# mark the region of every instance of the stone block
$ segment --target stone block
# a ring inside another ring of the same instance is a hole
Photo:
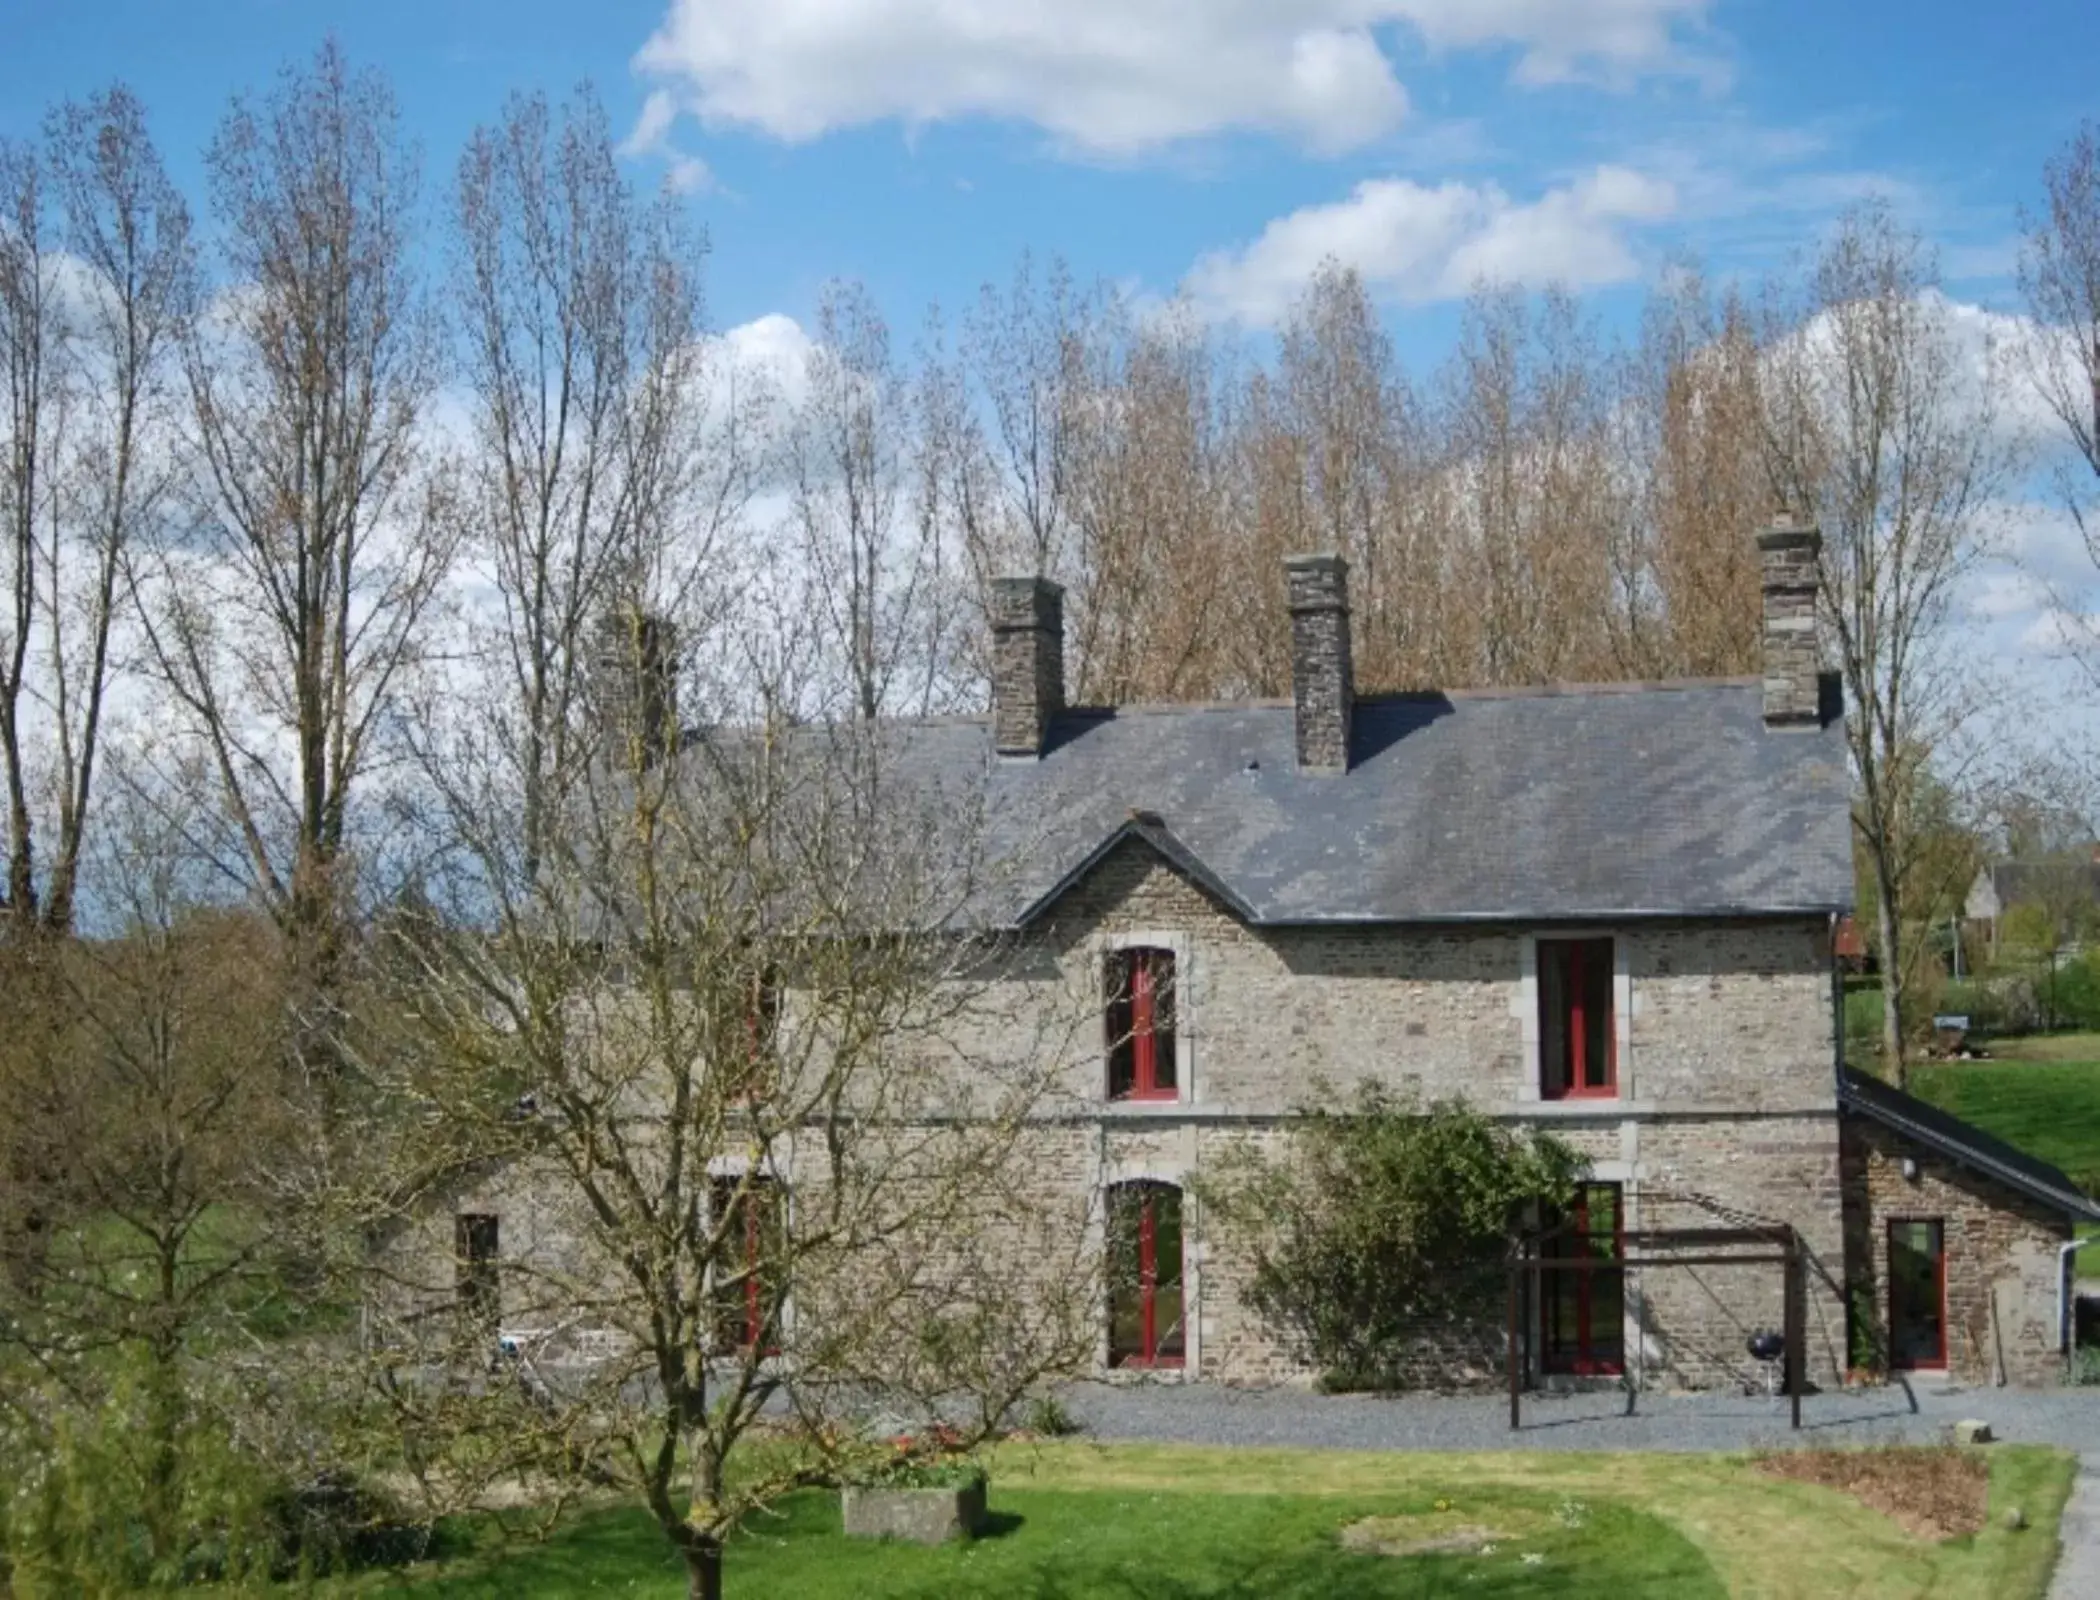
[[[1953,1424],[1953,1442],[1962,1445],[1975,1445],[1993,1442],[1995,1437],[1989,1423],[1975,1419],[1964,1419]]]
[[[929,1545],[973,1537],[986,1518],[986,1484],[981,1481],[961,1487],[937,1488],[845,1487],[841,1499],[845,1534],[863,1538],[888,1538]]]

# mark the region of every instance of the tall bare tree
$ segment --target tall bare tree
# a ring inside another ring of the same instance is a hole
[[[471,418],[465,476],[470,558],[485,573],[499,615],[469,624],[473,652],[508,686],[517,769],[505,777],[518,794],[518,868],[527,884],[538,876],[549,810],[557,808],[587,750],[579,736],[580,698],[604,611],[634,602],[643,568],[676,522],[691,564],[701,564],[749,494],[751,466],[732,415],[724,449],[697,468],[702,431],[726,409],[706,392],[713,373],[703,330],[702,241],[689,235],[669,197],[643,204],[620,173],[602,106],[586,88],[556,116],[541,96],[514,98],[498,124],[476,130],[460,163],[457,188],[458,304]]]
[[[1759,429],[1759,347],[1748,311],[1733,294],[1716,302],[1698,273],[1680,268],[1650,299],[1637,343],[1626,359],[1613,429],[1620,442],[1616,466],[1629,487],[1632,514],[1614,551],[1612,630],[1617,664],[1635,677],[1730,675],[1757,669],[1759,576],[1755,550],[1744,534],[1765,516],[1770,496]]]
[[[5,906],[12,922],[33,924],[36,913],[34,821],[31,805],[32,771],[26,763],[24,719],[32,710],[27,688],[38,611],[40,531],[54,498],[60,416],[61,347],[65,338],[41,154],[33,146],[0,143],[0,337],[7,390],[6,472],[0,483],[6,611],[0,623],[0,758],[8,793],[8,863]]]
[[[2058,480],[2064,504],[2082,534],[2090,557],[2100,565],[2100,124],[2089,121],[2045,164],[2045,207],[2040,215],[2023,217],[2028,232],[2020,258],[2019,282],[2033,326],[2026,352],[2028,377],[2070,453]]]
[[[0,761],[7,769],[10,821],[7,903],[16,919],[70,932],[104,734],[104,711],[128,597],[123,586],[129,552],[166,509],[176,477],[174,359],[193,308],[194,277],[187,208],[163,169],[136,98],[119,86],[50,113],[40,151],[18,148],[0,155],[9,216],[0,227],[0,342],[7,352],[10,450],[5,485],[10,614],[0,645]]]
[[[144,634],[170,703],[215,770],[229,831],[218,856],[227,873],[260,894],[284,926],[311,991],[328,992],[355,828],[353,800],[395,731],[388,724],[451,562],[455,520],[443,513],[423,432],[437,375],[436,346],[416,270],[416,167],[389,88],[376,73],[355,71],[333,41],[305,69],[289,68],[264,100],[236,99],[209,150],[209,169],[224,279],[186,348],[199,486],[195,530],[156,544],[142,574]]]
[[[1993,383],[1977,382],[1936,287],[1934,262],[1924,245],[1879,204],[1852,211],[1783,307],[1767,342],[1765,444],[1771,478],[1783,503],[1819,522],[1825,534],[1820,605],[1847,699],[1846,731],[1855,777],[1854,829],[1873,869],[1877,939],[1884,980],[1882,1047],[1888,1070],[1900,1085],[1905,1072],[1905,990],[1923,952],[1904,923],[1928,835],[1912,814],[1930,769],[1939,785],[1960,788],[1960,740],[1978,716],[1977,675],[1949,632],[1960,581],[1992,543],[1994,497],[2014,469],[2013,446],[1997,423]]]
[[[928,712],[943,704],[957,610],[953,573],[961,566],[941,517],[939,472],[928,459],[922,401],[894,356],[887,324],[863,285],[835,281],[820,296],[806,391],[788,430],[787,462],[793,524],[830,658],[839,664],[853,715],[869,721],[886,712]]]

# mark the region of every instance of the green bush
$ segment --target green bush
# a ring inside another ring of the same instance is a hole
[[[97,1407],[78,1407],[56,1389],[29,1393],[0,1436],[8,1473],[0,1530],[13,1595],[19,1600],[64,1596],[101,1596],[208,1581],[237,1581],[266,1575],[275,1563],[278,1543],[267,1509],[269,1477],[230,1443],[226,1429],[186,1405],[165,1452],[148,1445],[156,1399],[140,1374],[124,1373]]]
[[[2100,1386],[2100,1347],[2086,1346],[2079,1348],[2074,1352],[2072,1366],[2072,1383],[2082,1386]]]
[[[1271,1158],[1249,1143],[1229,1152],[1191,1186],[1224,1227],[1244,1237],[1253,1270],[1246,1297],[1266,1321],[1336,1381],[1379,1380],[1407,1369],[1425,1335],[1451,1347],[1493,1341],[1510,1233],[1527,1206],[1564,1206],[1587,1163],[1573,1148],[1550,1134],[1513,1131],[1457,1101],[1421,1107],[1366,1084],[1346,1111],[1324,1110],[1317,1100],[1303,1112],[1281,1154]]]

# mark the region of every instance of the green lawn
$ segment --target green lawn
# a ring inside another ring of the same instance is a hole
[[[1911,1091],[2065,1171],[2089,1191],[2100,1192],[2100,1034],[2069,1034],[1994,1041],[1992,1061],[1916,1065],[1909,1074]]]
[[[1842,1494],[1767,1477],[1740,1457],[1502,1453],[1454,1456],[1067,1444],[1007,1452],[993,1466],[994,1535],[971,1545],[931,1550],[845,1540],[833,1495],[806,1494],[730,1547],[726,1591],[737,1600],[934,1600],[934,1596],[1102,1600],[1360,1600],[1463,1594],[1587,1597],[1834,1596],[2036,1600],[2045,1589],[2073,1464],[2064,1452],[2008,1446],[1992,1450],[1992,1525],[1976,1536],[1930,1544]],[[374,1575],[324,1588],[330,1596],[393,1594],[440,1600],[552,1600],[552,1596],[614,1594],[670,1600],[685,1593],[682,1574],[653,1527],[632,1511],[587,1513],[546,1544],[488,1549],[412,1575]],[[1393,1555],[1344,1550],[1340,1530],[1370,1516],[1400,1545],[1466,1526],[1499,1533],[1490,1552]],[[2010,1532],[1998,1517],[2017,1504],[2033,1526]]]

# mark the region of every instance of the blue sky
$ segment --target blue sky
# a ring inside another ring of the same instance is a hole
[[[725,328],[774,312],[805,320],[826,276],[860,276],[905,330],[932,299],[956,307],[1029,248],[1158,294],[1190,278],[1217,313],[1263,323],[1308,261],[1330,248],[1359,259],[1410,362],[1432,362],[1449,338],[1455,300],[1476,270],[1572,279],[1608,320],[1623,314],[1672,250],[1695,250],[1718,274],[1750,273],[1814,239],[1846,198],[1881,191],[1942,247],[1952,290],[1966,300],[2007,305],[2017,204],[2033,195],[2042,158],[2095,109],[2100,6],[2068,0],[1988,8],[1882,3],[1731,4],[1723,0],[568,0],[369,0],[357,5],[264,0],[0,0],[0,135],[30,132],[46,104],[121,76],[144,96],[176,171],[195,189],[201,151],[231,92],[259,86],[328,31],[392,77],[438,192],[470,127],[495,115],[506,91],[595,81],[619,127],[641,133],[633,169],[647,183],[676,177],[713,238],[713,319]]]

